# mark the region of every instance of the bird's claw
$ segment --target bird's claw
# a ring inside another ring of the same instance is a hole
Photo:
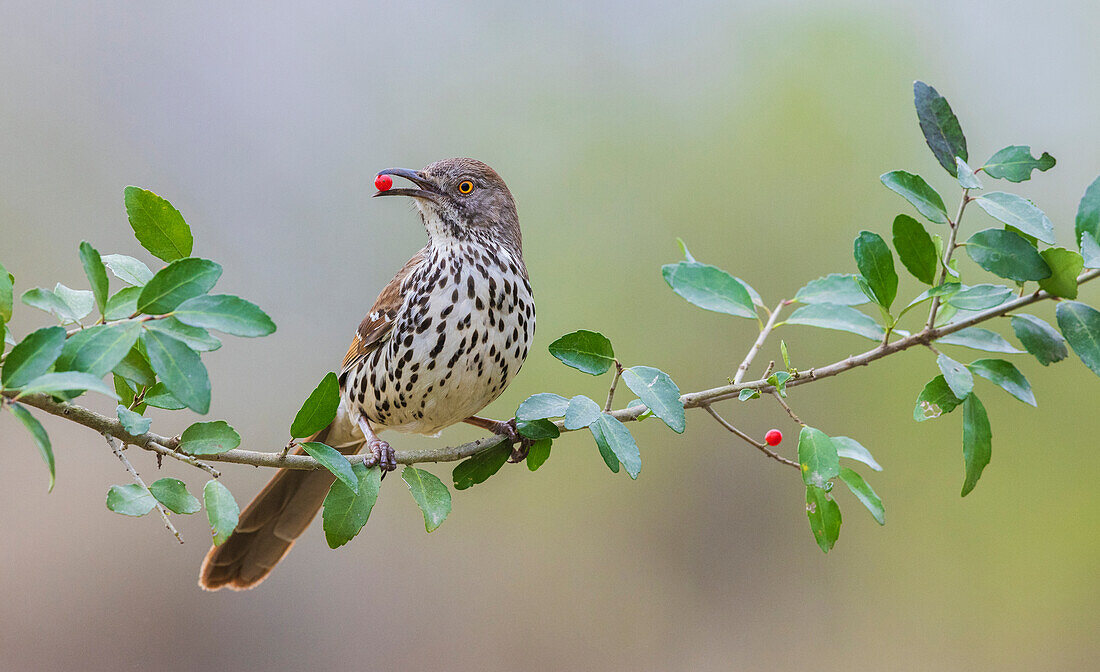
[[[517,463],[524,460],[535,441],[522,436],[518,431],[515,418],[505,422],[501,422],[497,433],[506,436],[513,448],[508,461],[511,463]]]
[[[364,465],[368,468],[378,466],[383,472],[394,471],[397,465],[395,456],[395,452],[388,443],[379,439],[375,439],[368,443],[369,454],[364,461]]]

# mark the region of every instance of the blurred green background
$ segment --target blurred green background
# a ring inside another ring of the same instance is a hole
[[[603,395],[606,383],[564,368],[545,352],[554,337],[581,327],[606,332],[623,360],[669,370],[684,391],[716,386],[732,373],[756,331],[753,323],[697,310],[666,289],[659,265],[678,259],[677,235],[701,258],[749,280],[770,304],[827,271],[852,271],[851,240],[862,227],[884,233],[905,203],[878,183],[880,173],[898,167],[922,173],[956,203],[956,191],[925,146],[912,108],[911,81],[923,78],[949,98],[967,134],[974,165],[1007,144],[1028,144],[1057,156],[1057,169],[1011,189],[1037,201],[1069,245],[1077,200],[1100,169],[1098,6],[1090,2],[815,2],[301,3],[59,3],[6,1],[0,10],[0,259],[17,276],[17,291],[56,282],[85,287],[75,248],[85,238],[104,253],[143,254],[126,224],[121,188],[136,183],[169,198],[194,227],[196,252],[226,265],[219,289],[254,299],[276,319],[278,333],[260,341],[235,340],[206,358],[215,387],[212,417],[229,419],[255,450],[283,446],[292,414],[324,372],[337,368],[354,327],[393,272],[424,242],[424,232],[407,202],[369,199],[374,172],[460,154],[484,159],[502,173],[518,199],[539,316],[535,348],[524,370],[489,413],[503,418],[534,391]],[[387,479],[369,524],[350,546],[330,552],[317,523],[262,588],[245,594],[202,594],[194,582],[210,536],[203,515],[175,518],[188,543],[179,547],[154,516],[133,520],[105,510],[105,492],[128,476],[95,434],[49,419],[58,459],[58,488],[47,496],[45,470],[30,441],[9,416],[0,417],[5,476],[0,498],[0,669],[678,669],[1082,670],[1100,656],[1097,417],[1100,382],[1074,357],[1047,370],[1027,356],[1017,358],[1041,404],[1034,410],[979,382],[994,428],[994,459],[972,496],[958,498],[963,478],[959,414],[917,426],[912,401],[937,368],[930,353],[914,352],[791,393],[791,402],[807,423],[863,441],[887,469],[869,478],[886,503],[888,524],[881,529],[848,493],[839,493],[845,523],[835,551],[823,556],[809,534],[798,477],[733,438],[695,410],[682,437],[651,421],[636,428],[645,464],[637,483],[606,471],[589,436],[570,434],[536,475],[513,465],[486,485],[456,494],[452,517],[429,537],[400,479]],[[793,327],[783,331],[796,365],[816,365],[869,347],[860,337]],[[754,436],[780,426],[791,455],[795,426],[766,401],[719,409]],[[229,466],[224,479],[243,505],[271,473]],[[474,428],[454,428],[437,440],[394,436],[400,448],[474,439]],[[21,306],[12,327],[20,337],[45,320]],[[164,471],[201,490],[203,474],[166,463]],[[165,415],[158,430],[176,433],[191,419]],[[971,232],[992,223],[975,208],[964,224]],[[137,468],[155,478],[154,460],[137,454]],[[1100,305],[1100,289],[1089,286],[1082,299]]]

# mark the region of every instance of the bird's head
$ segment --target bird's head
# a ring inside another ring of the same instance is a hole
[[[374,196],[407,196],[413,199],[419,210],[429,234],[434,240],[488,238],[513,243],[518,248],[521,240],[516,207],[511,192],[498,174],[483,162],[468,158],[453,158],[435,162],[419,171],[401,168],[381,170],[379,174],[404,178],[414,184],[416,188],[395,188],[377,192]]]

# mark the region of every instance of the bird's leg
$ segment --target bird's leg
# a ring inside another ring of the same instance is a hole
[[[367,442],[367,447],[371,454],[364,460],[364,465],[369,468],[377,465],[385,472],[396,469],[395,452],[388,443],[380,439],[370,426],[369,421],[361,414],[358,418],[358,424]]]
[[[517,463],[525,459],[534,441],[519,434],[514,418],[508,421],[499,421],[475,416],[471,416],[463,420],[463,422],[485,429],[495,434],[507,437],[513,447],[512,453],[509,459],[510,462]]]

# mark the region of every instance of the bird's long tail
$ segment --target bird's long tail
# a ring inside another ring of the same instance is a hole
[[[224,587],[238,591],[252,588],[262,582],[289,551],[298,537],[304,532],[320,509],[334,479],[333,475],[325,469],[311,470],[280,470],[241,513],[237,528],[225,542],[210,549],[205,558],[200,571],[199,586],[206,590],[217,590]],[[308,440],[324,442],[348,454],[357,453],[362,447],[362,443],[349,438],[349,426],[342,412],[334,423]],[[299,447],[295,453],[304,453]]]

